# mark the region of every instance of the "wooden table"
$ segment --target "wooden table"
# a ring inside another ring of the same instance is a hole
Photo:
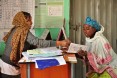
[[[21,78],[71,78],[71,63],[77,63],[77,59],[75,62],[75,60],[71,61],[73,60],[69,61],[71,60],[67,57],[71,57],[76,58],[75,55],[76,54],[64,54],[64,57],[67,62],[66,65],[55,66],[47,68],[46,68],[42,70],[35,68],[35,66],[34,62],[26,62],[20,63],[22,62],[19,63],[21,68],[20,67],[21,73]]]

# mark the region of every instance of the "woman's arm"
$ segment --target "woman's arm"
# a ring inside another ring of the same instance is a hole
[[[30,45],[34,45],[38,47],[46,47],[59,46],[67,46],[68,47],[70,43],[70,41],[68,40],[59,41],[47,40],[40,39],[37,37],[35,37],[29,30],[29,34],[28,32],[26,40]]]

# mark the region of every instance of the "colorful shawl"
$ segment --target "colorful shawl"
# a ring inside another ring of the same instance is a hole
[[[103,26],[101,26],[101,30],[97,32],[96,33],[94,37],[95,38],[89,39],[91,38],[86,38],[86,44],[88,47],[87,53],[88,51],[87,56],[87,57],[91,66],[93,69],[93,71],[101,74],[102,73],[106,70],[112,77],[113,78],[117,78],[117,74],[115,74],[114,69],[116,66],[117,68],[117,56],[115,52],[113,50],[108,41],[103,35],[104,34],[102,34],[104,30]],[[113,67],[112,65],[113,63]]]
[[[12,37],[11,43],[12,49],[11,53],[10,54],[10,60],[15,63],[19,62],[18,61],[17,56],[18,53],[16,52],[20,52],[20,57],[24,47],[24,43],[28,32],[30,28],[27,24],[26,21],[26,19],[23,13],[22,12],[18,12],[13,19],[12,23],[14,26],[3,39],[6,43],[8,39],[10,34],[15,27],[16,29]],[[21,51],[18,51],[18,47],[19,49]]]

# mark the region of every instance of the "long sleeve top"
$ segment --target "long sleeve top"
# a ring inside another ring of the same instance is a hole
[[[36,37],[29,31],[27,35],[27,37],[24,44],[24,48],[23,51],[26,51],[30,49],[38,48],[47,47],[55,46],[56,44],[56,42],[51,40],[46,40],[40,39],[37,37]],[[11,64],[9,65],[17,66],[15,64],[10,61],[10,54],[12,49],[11,42],[13,34],[15,30],[14,28],[10,35],[6,43],[4,54],[3,54],[1,59],[6,63]],[[18,51],[17,54],[18,52],[17,56],[19,60],[20,58],[20,52],[18,48],[19,53]]]

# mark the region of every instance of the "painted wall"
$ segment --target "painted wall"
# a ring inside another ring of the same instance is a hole
[[[64,11],[65,25],[65,29],[67,37],[69,37],[69,10],[70,4],[69,0],[64,0]],[[56,40],[57,37],[59,32],[60,28],[47,28],[49,29],[53,40]],[[45,29],[46,28],[34,28],[35,32],[35,35],[38,37],[40,37],[43,32]]]

